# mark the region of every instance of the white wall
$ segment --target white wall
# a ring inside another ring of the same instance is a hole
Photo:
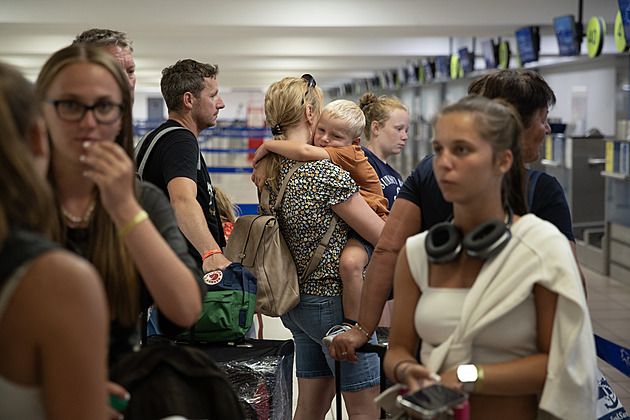
[[[554,91],[557,99],[556,106],[549,111],[549,118],[561,118],[564,123],[571,124],[567,129],[567,134],[582,134],[573,132],[572,128],[576,125],[573,109],[575,97],[579,96],[578,91],[586,90],[586,121],[583,125],[585,129],[598,128],[605,136],[611,136],[615,134],[615,119],[616,71],[614,65],[614,57],[602,57],[592,61],[554,68],[542,68],[540,73]]]

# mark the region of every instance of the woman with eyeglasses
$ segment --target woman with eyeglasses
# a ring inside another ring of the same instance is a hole
[[[133,154],[132,107],[127,78],[119,65],[112,56],[102,51],[83,46],[71,46],[58,51],[44,64],[36,84],[36,95],[42,106],[51,142],[51,163],[48,176],[55,195],[56,211],[50,216],[57,218],[61,227],[58,240],[68,248],[91,261],[102,276],[108,298],[111,320],[109,358],[110,366],[139,344],[139,315],[153,303],[159,308],[160,325],[172,332],[191,326],[201,312],[201,275],[190,270],[194,263],[184,264],[190,257],[167,200],[154,186],[136,181]]]
[[[362,198],[355,183],[347,172],[327,160],[304,162],[289,179],[277,216],[280,228],[296,263],[299,275],[304,272],[319,242],[326,232],[335,213],[341,218],[317,268],[300,285],[300,304],[281,317],[283,324],[292,332],[296,345],[296,372],[298,383],[298,401],[294,419],[323,419],[330,408],[335,391],[334,363],[322,341],[331,327],[344,321],[342,302],[342,284],[339,271],[339,257],[346,243],[349,226],[371,243],[377,240],[384,223]],[[306,74],[301,78],[288,77],[272,84],[266,93],[264,106],[267,123],[271,126],[274,139],[311,144],[321,112],[323,97],[312,76]],[[377,419],[380,412],[373,400],[378,393],[379,373],[378,357],[374,354],[361,354],[358,363],[341,362],[341,389],[350,419]],[[267,180],[264,187],[270,189],[271,205],[275,204],[278,188],[295,162],[279,155],[271,154],[267,158]]]

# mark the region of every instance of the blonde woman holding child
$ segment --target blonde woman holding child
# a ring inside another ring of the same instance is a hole
[[[388,214],[388,202],[384,197],[378,177],[359,145],[361,133],[365,125],[365,118],[363,112],[354,102],[342,99],[331,102],[324,107],[316,128],[313,140],[314,145],[302,143],[273,140],[263,143],[256,151],[253,162],[255,165],[270,152],[298,161],[310,161],[328,159],[336,165],[347,171],[360,188],[361,195],[376,214],[385,221]],[[348,241],[341,255],[339,266],[343,287],[343,302],[345,325],[333,328],[325,343],[328,347],[333,336],[353,326],[358,316],[364,269],[367,265],[375,244],[366,241],[352,229],[349,234]]]
[[[295,261],[299,275],[305,271],[313,253],[329,226],[334,214],[340,217],[329,244],[317,268],[300,285],[300,304],[281,317],[282,322],[291,332],[296,344],[296,373],[298,380],[298,400],[295,417],[301,419],[324,419],[335,393],[334,363],[322,341],[330,328],[343,322],[345,308],[342,296],[346,293],[339,274],[339,258],[346,244],[350,227],[371,243],[376,243],[384,222],[367,204],[360,194],[359,189],[348,173],[328,160],[304,162],[288,180],[286,190],[277,214],[279,226]],[[265,115],[275,139],[287,143],[312,144],[322,107],[322,93],[312,76],[305,75],[301,78],[288,77],[270,85],[265,97]],[[379,374],[378,357],[373,354],[361,354],[357,364],[341,362],[341,390],[351,420],[378,418],[379,410],[373,400],[378,393]],[[271,205],[275,204],[278,188],[287,176],[295,161],[272,152],[264,161],[268,174],[263,187],[270,190]]]

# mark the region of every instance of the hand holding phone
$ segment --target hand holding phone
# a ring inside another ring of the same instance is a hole
[[[404,409],[409,413],[419,415],[424,419],[431,419],[443,412],[449,409],[461,404],[467,400],[467,395],[463,393],[438,383],[426,387],[414,393],[398,396],[396,402],[398,406]]]

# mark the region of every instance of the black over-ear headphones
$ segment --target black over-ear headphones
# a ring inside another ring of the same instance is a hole
[[[487,259],[502,249],[511,238],[510,228],[513,221],[513,210],[507,206],[507,220],[491,220],[485,221],[473,229],[462,239],[462,232],[449,221],[437,224],[430,228],[425,240],[425,248],[430,262],[437,264],[444,264],[458,258],[463,248],[468,256],[480,259]]]

